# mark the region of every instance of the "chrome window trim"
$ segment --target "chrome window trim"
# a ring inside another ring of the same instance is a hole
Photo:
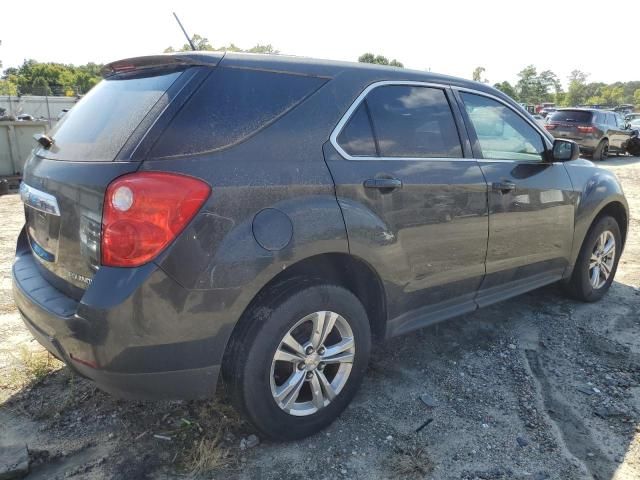
[[[534,121],[526,117],[523,112],[513,108],[514,107],[504,100],[492,94],[488,93],[465,87],[451,86],[452,89],[460,92],[464,92],[486,97],[501,103],[519,116],[533,128],[542,138],[546,148],[551,149],[553,145],[547,136],[547,132],[542,130],[540,126]],[[463,103],[465,102],[461,99]]]
[[[56,198],[52,195],[29,186],[23,182],[20,185],[20,196],[23,203],[32,208],[51,215],[60,216],[60,210]]]
[[[392,80],[374,82],[367,86],[354,101],[335,127],[330,136],[330,141],[333,146],[344,159],[357,161],[366,160],[371,160],[382,161],[380,160],[409,161],[466,162],[475,162],[476,160],[472,158],[454,157],[398,157],[376,156],[353,156],[347,153],[339,144],[337,139],[346,124],[368,94],[374,89],[385,86],[415,86],[433,88],[437,88],[446,92],[450,85],[437,83],[414,81]],[[452,115],[455,123],[455,116],[452,110]],[[463,150],[462,141],[460,145],[462,152]]]

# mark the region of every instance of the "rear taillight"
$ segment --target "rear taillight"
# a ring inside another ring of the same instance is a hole
[[[184,228],[195,215],[209,196],[211,190],[208,184],[192,177],[172,173],[154,172],[143,172],[126,175],[118,178],[109,185],[106,192],[103,214],[101,244],[101,263],[106,266],[125,267],[134,267],[148,262],[158,255]]]
[[[544,125],[547,130],[552,130],[556,128],[556,125],[552,124],[546,124]]]
[[[578,125],[577,128],[578,132],[583,133],[593,133],[595,132],[595,128],[592,126],[582,126]]]

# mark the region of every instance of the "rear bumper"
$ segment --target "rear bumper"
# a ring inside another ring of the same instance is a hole
[[[577,143],[582,153],[591,153],[595,150],[599,143],[599,137],[592,137],[586,133],[585,136],[568,136],[552,131],[553,136],[558,139],[565,140],[571,140]]]
[[[206,337],[207,329],[201,328],[201,335],[180,318],[180,313],[164,308],[162,318],[144,318],[145,305],[156,300],[144,288],[147,283],[163,282],[168,289],[175,291],[181,288],[170,280],[154,265],[148,266],[141,276],[144,280],[130,295],[123,293],[124,300],[107,308],[103,305],[93,305],[84,300],[95,295],[87,295],[79,302],[63,294],[50,285],[41,275],[37,263],[21,235],[12,272],[14,300],[26,325],[38,342],[54,355],[66,363],[72,371],[95,382],[98,387],[118,397],[145,400],[207,398],[214,394],[220,369],[219,360],[223,353],[215,351],[216,337]],[[157,310],[147,308],[149,315],[157,314]],[[114,297],[113,292],[105,293],[101,297]],[[117,288],[118,283],[110,282],[109,288]],[[176,292],[187,296],[189,292]],[[101,287],[94,284],[89,289]],[[186,333],[180,327],[190,329]]]

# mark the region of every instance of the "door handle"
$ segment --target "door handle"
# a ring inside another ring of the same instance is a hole
[[[394,178],[376,178],[372,179],[368,179],[364,181],[364,188],[373,188],[381,190],[392,190],[402,188],[402,181],[398,179]]]
[[[494,191],[498,191],[504,194],[508,193],[515,190],[516,188],[516,184],[512,182],[508,181],[500,181],[498,182],[493,182],[492,184],[492,188]]]

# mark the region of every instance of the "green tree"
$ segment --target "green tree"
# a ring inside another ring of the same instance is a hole
[[[538,103],[538,90],[536,85],[537,81],[537,71],[535,65],[529,65],[519,72],[518,75],[519,79],[515,87],[517,95],[521,102],[532,104]]]
[[[545,70],[539,74],[538,79],[539,85],[538,89],[543,101],[550,101],[553,99],[554,103],[560,104],[563,98],[564,94],[561,83],[556,74],[550,70]]]
[[[0,80],[0,95],[6,95],[17,96],[18,94],[18,89],[16,84],[8,80]]]
[[[231,43],[227,46],[214,47],[206,37],[203,37],[198,34],[194,34],[191,39],[197,51],[225,51],[236,52],[255,53],[276,54],[280,53],[270,44],[257,44],[253,47],[249,49],[243,49],[237,46],[233,43]],[[192,49],[190,43],[186,43],[180,48],[169,47],[164,50],[164,53],[171,53],[179,51],[191,51]]]
[[[569,82],[568,90],[563,103],[568,106],[575,106],[586,103],[587,97],[587,88],[586,81],[589,75],[577,69],[572,71],[568,78]]]
[[[85,93],[101,80],[100,71],[102,66],[94,63],[78,66],[56,63],[41,63],[34,60],[27,60],[19,67],[6,69],[2,77],[3,80],[15,85],[19,94],[32,95],[52,94],[57,95],[68,95],[72,96],[81,93]]]
[[[636,106],[640,106],[640,88],[639,88],[635,90],[633,96],[633,100]]]
[[[479,66],[474,69],[474,70],[472,74],[472,80],[477,82],[481,82],[488,83],[488,80],[484,79],[483,81],[482,76],[482,75],[486,70],[483,66]]]
[[[504,81],[499,83],[494,84],[494,88],[495,88],[501,91],[513,99],[517,101],[518,97],[515,89],[508,81]]]
[[[358,58],[358,62],[392,66],[403,68],[405,66],[399,61],[393,58],[390,62],[385,56],[379,55],[375,55],[372,53],[364,53]]]

